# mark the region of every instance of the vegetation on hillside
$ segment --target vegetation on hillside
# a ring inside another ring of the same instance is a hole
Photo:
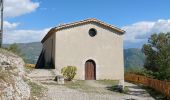
[[[150,35],[152,36],[148,39],[148,43],[143,45],[143,49],[142,49],[144,53],[146,56],[146,60],[144,66],[148,71],[151,71],[151,75],[155,78],[162,80],[170,80],[170,73],[169,75],[170,71],[170,33],[159,33],[161,34],[156,34]]]
[[[39,42],[34,42],[30,43],[17,43],[17,45],[21,52],[24,56],[24,58],[26,62],[27,63],[36,64],[36,63],[41,52],[42,46],[43,45]],[[142,53],[141,49],[134,48],[130,48],[128,49],[124,49],[124,54],[125,68],[132,67],[143,67],[145,59],[145,57],[144,53]],[[9,48],[10,45],[8,44],[3,45],[4,47]]]
[[[144,54],[141,50],[142,49],[132,48],[128,48],[130,49],[125,49],[124,52],[124,56],[125,68],[127,69],[129,67],[136,67],[134,68],[139,67],[143,67],[145,59],[145,55]]]
[[[10,47],[4,47],[4,49],[9,51],[20,56],[23,56],[22,52],[21,54],[21,49],[19,49],[18,45],[15,43],[12,44],[8,46]]]
[[[137,68],[129,67],[127,71],[125,72],[129,73],[133,73],[136,74],[143,75],[157,79],[162,80],[170,80],[170,48],[170,33],[162,33],[158,34],[154,34],[149,37],[148,42],[149,43],[144,44],[142,50],[144,53],[146,57],[145,63],[143,68]]]
[[[19,48],[21,52],[24,56],[24,59],[26,63],[36,64],[36,63],[41,52],[42,46],[43,45],[39,42],[34,42],[30,43],[16,43],[16,44],[18,48],[18,50]],[[11,44],[4,44],[3,47],[5,48],[9,48]]]
[[[30,90],[31,94],[30,100],[40,100],[38,99],[44,97],[48,89],[46,89],[48,88],[42,85],[37,82],[33,81],[29,79],[26,79],[25,77],[24,81],[29,85],[31,92]]]

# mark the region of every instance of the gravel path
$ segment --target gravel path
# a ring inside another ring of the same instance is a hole
[[[130,83],[125,82],[125,85],[128,86],[129,90],[129,93],[127,94],[123,94],[115,92],[110,93],[104,92],[104,95],[103,92],[99,93],[100,92],[96,93],[90,92],[89,93],[80,91],[75,89],[71,89],[66,87],[62,85],[46,85],[48,88],[47,96],[42,99],[43,100],[156,100],[150,96],[147,92],[146,90],[142,89],[138,86]],[[104,91],[110,91],[105,89],[104,85],[99,84],[93,81],[88,81],[86,83],[91,85],[89,86],[94,86],[100,90],[103,90],[101,89],[102,87]]]
[[[132,94],[126,95],[128,94],[123,94],[115,93],[114,95],[112,94],[107,94],[93,93],[89,93],[81,92],[77,90],[73,89],[70,89],[64,86],[56,85],[46,85],[48,88],[47,97],[45,97],[41,100],[154,100],[153,98],[148,95],[136,95]]]
[[[115,97],[111,95],[104,94],[103,96],[103,94],[89,93],[85,93],[75,90],[67,88],[63,86],[56,86],[52,85],[54,86],[50,85],[52,86],[48,86],[49,92],[48,90],[48,94],[46,98],[43,99],[46,100],[114,100],[112,99],[116,100],[120,100],[118,96],[115,96]]]
[[[71,89],[63,85],[57,85],[53,83],[56,83],[51,81],[53,80],[47,80],[46,78],[42,78],[45,80],[43,82],[41,77],[42,84],[43,83],[45,82],[46,84],[43,84],[48,88],[48,90],[46,95],[47,96],[40,99],[41,100],[154,100],[154,98],[153,98],[148,94],[146,90],[142,89],[138,86],[130,83],[125,82],[125,87],[126,85],[129,89],[129,93],[125,94],[117,93],[119,92],[114,92],[107,90],[106,85],[100,84],[94,81],[85,81],[85,84],[90,85],[88,86],[97,88],[97,90],[102,91],[97,93],[93,92],[86,92],[80,91],[77,89]],[[41,72],[37,72],[39,70],[36,70],[36,72],[34,70],[32,76],[31,74],[29,75],[33,77],[37,80],[41,79],[38,76],[37,78],[33,76],[37,76],[37,73],[41,73],[42,76],[42,74]],[[42,70],[44,76],[44,73],[46,73],[45,75],[50,74],[50,72]],[[109,91],[107,92],[105,92],[105,91]],[[47,82],[48,84],[47,86]]]
[[[137,96],[142,98],[145,97],[150,97],[149,93],[146,93],[148,92],[137,85],[131,83],[125,82],[125,85],[128,86],[129,92],[128,94],[131,95]]]

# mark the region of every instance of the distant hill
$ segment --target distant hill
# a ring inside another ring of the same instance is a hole
[[[39,42],[34,42],[30,43],[17,43],[18,47],[21,49],[22,55],[23,53],[25,57],[24,57],[27,63],[31,63],[36,64],[37,61],[39,56],[42,49],[42,44]],[[6,47],[9,47],[9,44],[5,44],[2,46]]]
[[[31,63],[36,64],[38,58],[42,49],[42,44],[39,42],[34,42],[30,43],[17,43],[17,44],[21,50],[21,51],[25,56],[25,57],[27,63]],[[135,67],[142,67],[144,63],[145,57],[143,53],[142,53],[140,49],[134,48],[129,48],[131,49],[126,49],[124,50],[124,54],[125,68],[130,67],[128,66]],[[8,47],[9,47],[9,44],[6,44],[3,46]]]
[[[126,49],[124,50],[124,54],[125,68],[130,67],[143,67],[145,59],[145,57],[144,53],[142,53],[141,49],[133,48],[129,48],[131,49]]]

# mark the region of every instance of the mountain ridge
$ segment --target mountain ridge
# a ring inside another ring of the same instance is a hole
[[[29,63],[36,64],[37,61],[42,49],[42,45],[41,42],[32,42],[30,43],[16,43],[18,46],[20,50],[21,48],[21,53],[25,55],[24,56],[26,63]],[[124,60],[125,68],[132,67],[143,67],[145,59],[145,57],[144,53],[142,53],[141,49],[135,48],[127,48],[129,49],[124,49]],[[3,47],[8,47],[11,45],[9,44],[4,44]]]

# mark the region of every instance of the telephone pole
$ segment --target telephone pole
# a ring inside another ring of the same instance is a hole
[[[0,0],[0,4],[1,16],[1,26],[0,29],[1,27],[0,32],[0,48],[2,46],[3,36],[3,0]]]

